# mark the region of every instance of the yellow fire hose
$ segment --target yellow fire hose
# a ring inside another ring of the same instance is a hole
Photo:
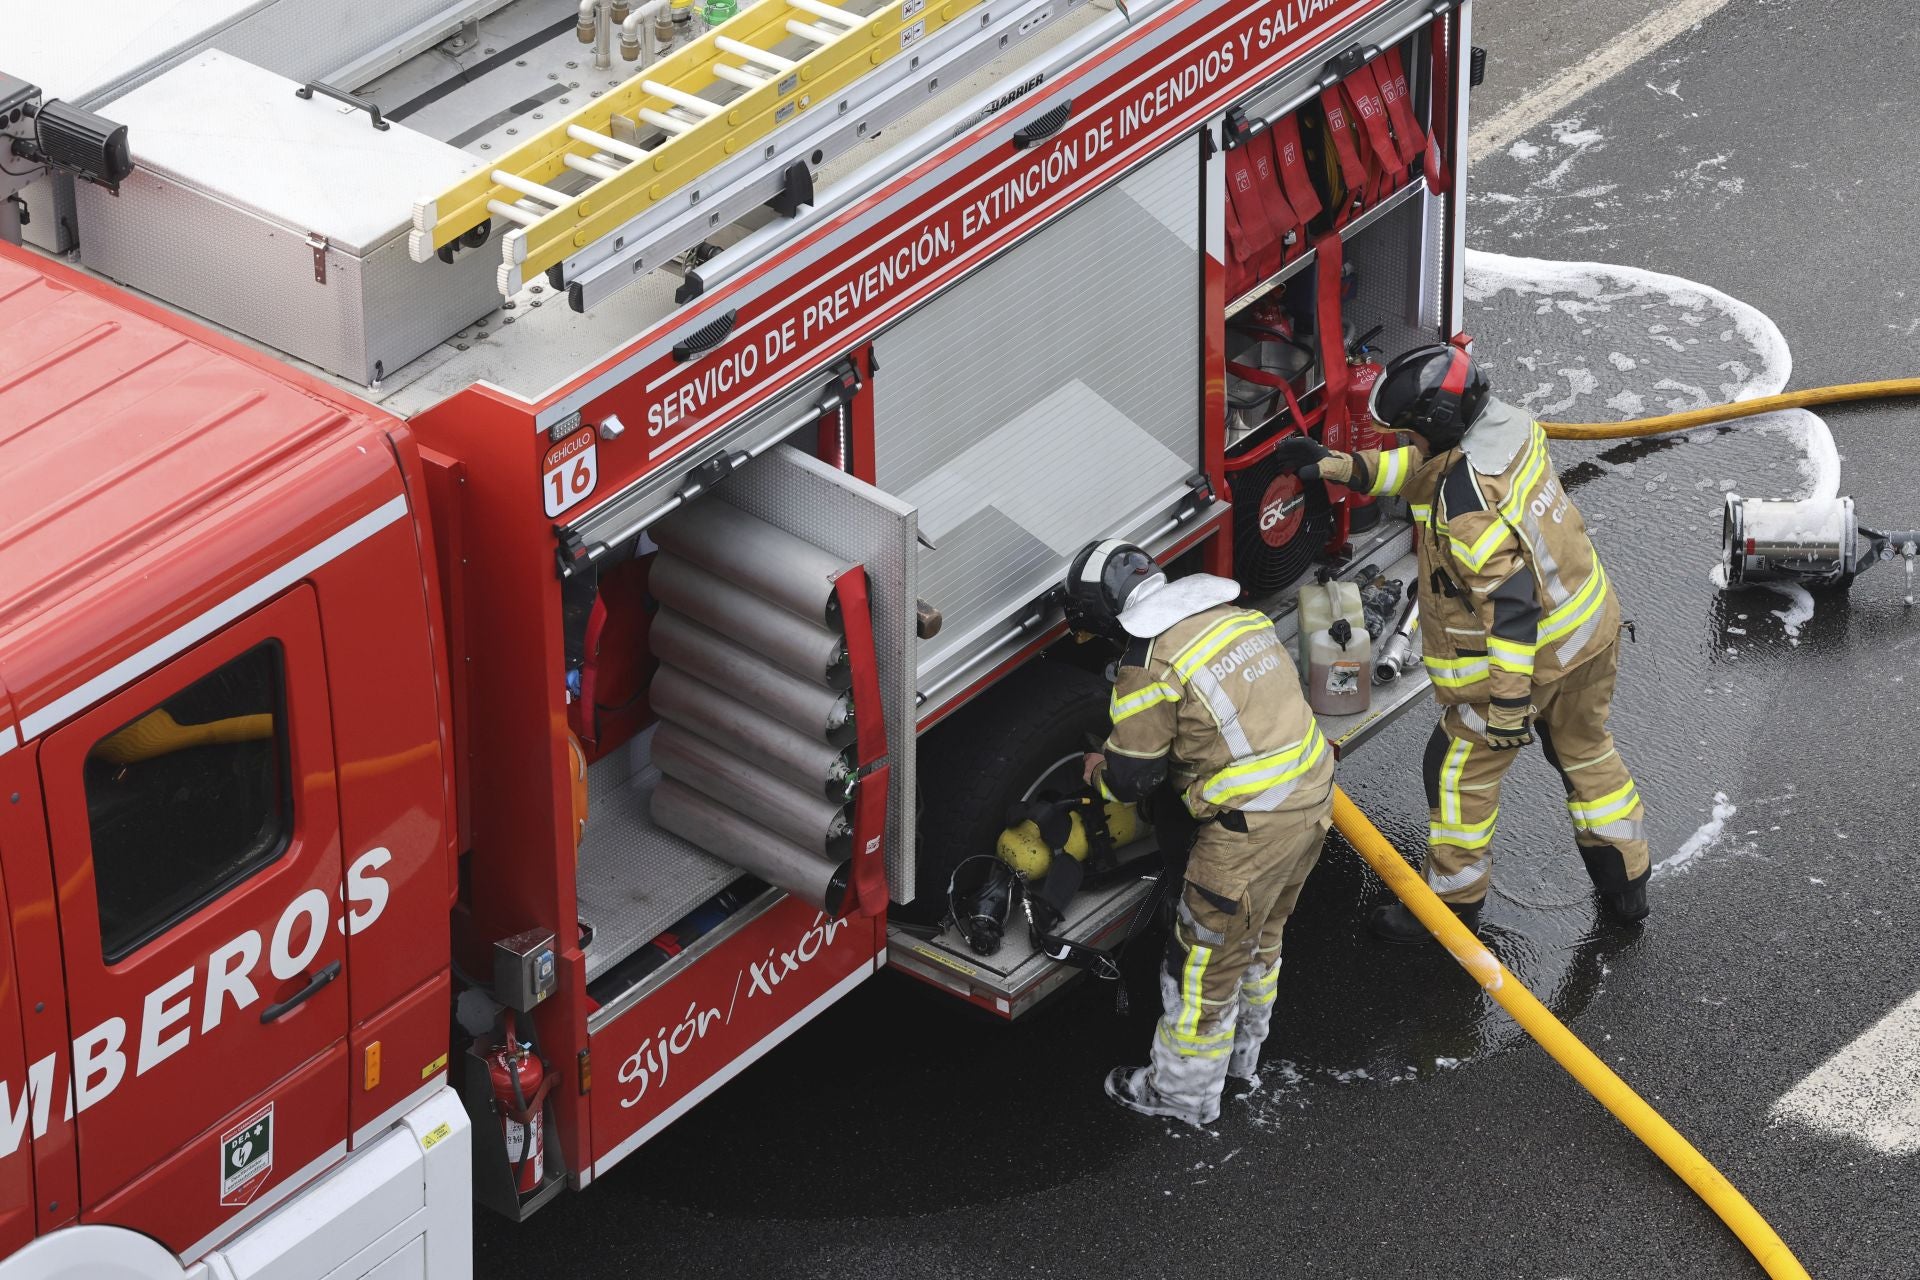
[[[1691,429],[1787,409],[1808,408],[1852,402],[1920,396],[1920,378],[1907,378],[1814,388],[1657,417],[1617,423],[1541,423],[1549,438],[1592,440],[1638,438]]]
[[[1405,905],[1468,972],[1534,1040],[1693,1189],[1746,1246],[1773,1280],[1808,1280],[1808,1273],[1768,1224],[1723,1175],[1557,1019],[1444,905],[1344,792],[1335,787],[1333,824]]]

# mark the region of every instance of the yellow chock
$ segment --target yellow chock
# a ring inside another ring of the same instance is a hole
[[[1657,1155],[1721,1218],[1774,1280],[1809,1280],[1807,1271],[1769,1225],[1719,1171],[1546,1008],[1437,897],[1341,788],[1335,787],[1333,824],[1401,901],[1512,1018],[1615,1117]]]

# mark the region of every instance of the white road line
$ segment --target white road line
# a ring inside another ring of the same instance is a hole
[[[1819,1132],[1849,1138],[1892,1157],[1920,1154],[1920,994],[1914,995],[1815,1070],[1773,1105],[1771,1119],[1795,1121]]]
[[[1534,127],[1556,116],[1569,104],[1613,78],[1723,8],[1730,0],[1672,0],[1600,49],[1541,84],[1470,130],[1469,157],[1472,163],[1511,145]]]

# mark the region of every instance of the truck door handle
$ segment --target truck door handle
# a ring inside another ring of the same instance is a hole
[[[261,1012],[260,1019],[262,1024],[271,1023],[314,996],[340,976],[342,965],[337,959],[310,976],[307,985],[288,999],[270,1005]]]

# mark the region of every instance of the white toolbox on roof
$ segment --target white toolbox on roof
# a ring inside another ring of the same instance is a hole
[[[116,119],[108,103],[181,60],[214,47],[262,67],[299,80],[348,78],[343,87],[353,87],[358,69],[384,63],[397,47],[497,9],[505,0],[454,5],[447,0],[94,0],[78,6],[42,0],[0,0],[0,69],[38,85],[48,99],[59,98]],[[72,179],[59,176],[29,185],[25,195],[34,218],[24,231],[29,242],[57,252],[71,248],[74,198]]]
[[[297,83],[216,50],[200,53],[115,101],[112,118],[126,126],[137,169],[117,196],[85,184],[77,189],[82,261],[100,273],[348,379],[370,386],[497,307],[497,252],[463,251],[452,262],[413,263],[406,247],[413,201],[477,168],[480,162],[458,149],[364,110],[317,93],[301,98]]]

